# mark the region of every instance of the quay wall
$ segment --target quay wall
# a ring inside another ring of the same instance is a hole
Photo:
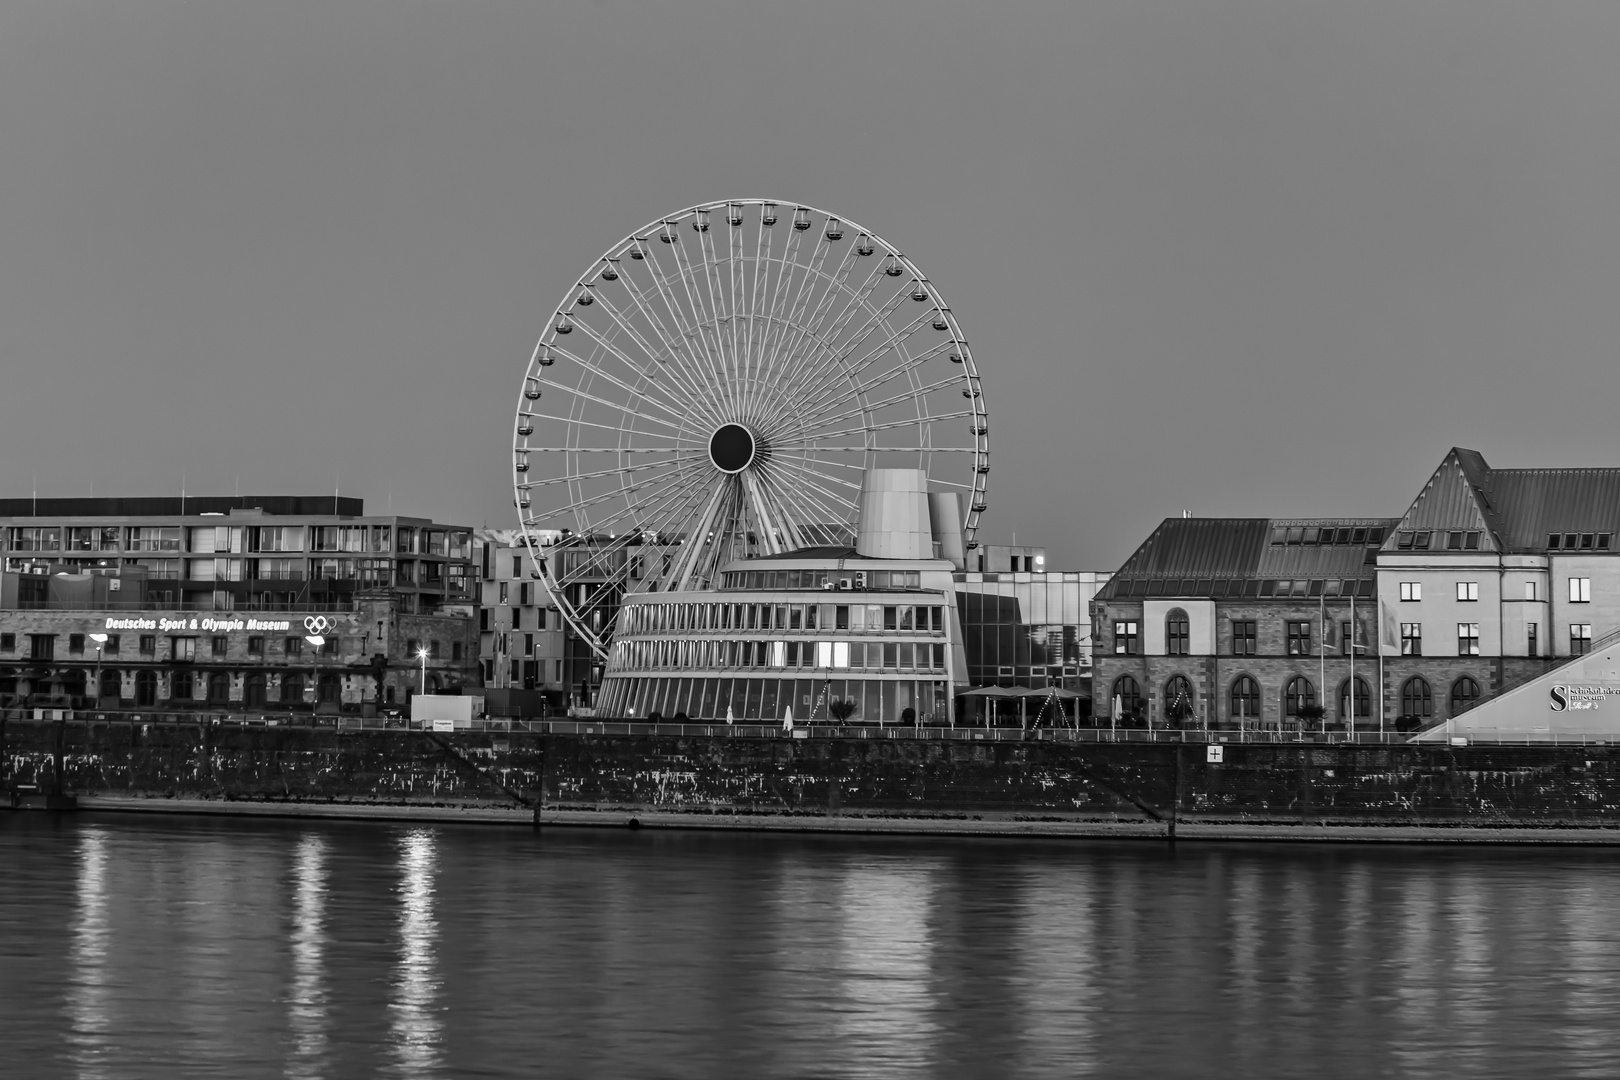
[[[10,721],[0,725],[0,788],[52,784],[59,755],[64,790],[75,794],[200,800],[448,805],[529,805],[538,793],[546,809],[635,809],[728,814],[930,816],[1015,815],[1037,820],[1163,820],[1307,824],[1620,826],[1620,758],[1612,747],[1228,744],[1221,764],[1207,762],[1203,744],[1094,743],[830,737],[799,739],[732,735],[464,733],[152,723]]]

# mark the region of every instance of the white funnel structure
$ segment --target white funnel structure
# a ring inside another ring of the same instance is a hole
[[[933,559],[933,534],[926,474],[919,469],[873,468],[867,470],[860,492],[858,505],[859,515],[855,545],[857,554],[865,557],[889,559]]]
[[[954,492],[931,492],[928,497],[932,528],[932,538],[938,546],[937,557],[950,561],[957,570],[965,570],[965,548],[962,530],[962,516],[959,494]]]

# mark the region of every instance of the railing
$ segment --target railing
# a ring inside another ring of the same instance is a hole
[[[1094,744],[1238,745],[1381,746],[1407,744],[1413,733],[1377,732],[1180,731],[1159,729],[1049,728],[1026,730],[1015,727],[918,727],[898,725],[799,724],[788,730],[779,723],[664,723],[587,719],[531,719],[484,717],[456,727],[453,733],[525,733],[538,735],[722,737],[764,739],[837,739]],[[0,709],[0,716],[8,722],[204,725],[220,727],[276,727],[346,732],[434,730],[403,716],[313,715],[309,713],[143,710],[126,711],[32,707]],[[1543,739],[1470,737],[1469,745],[1508,746],[1606,746],[1620,743],[1593,735],[1556,735]]]

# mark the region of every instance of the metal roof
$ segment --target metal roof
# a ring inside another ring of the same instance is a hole
[[[1484,530],[1489,539],[1484,547],[1520,552],[1544,552],[1550,533],[1620,532],[1620,468],[1518,469],[1492,469],[1477,451],[1452,448],[1396,527],[1402,530]],[[1396,541],[1392,535],[1386,543],[1386,550],[1395,549]]]

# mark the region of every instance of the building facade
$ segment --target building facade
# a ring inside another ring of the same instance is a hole
[[[1401,517],[1380,519],[1170,519],[1161,524],[1098,594],[1091,608],[1099,648],[1093,681],[1101,716],[1130,723],[1289,727],[1316,724],[1372,730],[1417,730],[1457,716],[1584,650],[1620,625],[1620,469],[1492,469],[1476,451],[1453,449]]]
[[[430,691],[459,690],[479,683],[470,530],[402,516],[366,516],[360,499],[276,497],[0,500],[0,704],[85,708],[362,711],[399,705],[425,684]]]

